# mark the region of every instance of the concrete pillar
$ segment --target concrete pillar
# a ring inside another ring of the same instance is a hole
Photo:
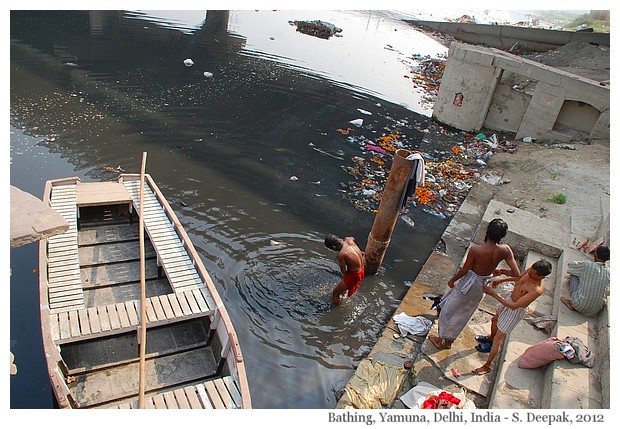
[[[375,218],[371,231],[368,237],[367,244],[365,251],[365,267],[367,275],[373,275],[377,273],[382,263],[385,253],[390,242],[400,209],[399,204],[406,185],[408,177],[414,161],[405,159],[412,153],[408,150],[400,149],[395,153],[387,182],[382,195],[378,211]]]

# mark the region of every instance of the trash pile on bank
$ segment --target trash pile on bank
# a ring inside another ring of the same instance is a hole
[[[408,205],[421,208],[425,212],[441,218],[451,218],[458,210],[476,180],[484,180],[492,184],[502,184],[502,175],[493,175],[493,172],[482,173],[490,157],[497,151],[515,151],[514,144],[498,138],[496,134],[489,136],[480,133],[476,135],[464,132],[453,132],[438,124],[430,124],[433,136],[440,133],[449,140],[449,149],[434,149],[432,153],[420,152],[424,159],[426,168],[424,185],[417,188],[414,195],[409,199]],[[351,128],[345,129],[347,142],[358,145],[360,153],[351,157],[351,164],[342,167],[356,180],[340,184],[344,197],[352,203],[356,209],[377,213],[383,190],[388,178],[394,154],[397,149],[404,149],[418,152],[419,142],[412,142],[395,127],[382,135],[371,140],[362,135],[351,135]],[[424,134],[431,135],[431,130],[427,129]]]

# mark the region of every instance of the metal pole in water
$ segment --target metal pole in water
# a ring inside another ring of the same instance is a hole
[[[399,204],[406,185],[408,177],[414,161],[405,159],[412,153],[404,149],[398,149],[395,153],[389,175],[381,198],[380,205],[368,238],[365,253],[365,266],[367,275],[373,275],[377,273],[383,261],[385,253],[390,242],[400,209]]]

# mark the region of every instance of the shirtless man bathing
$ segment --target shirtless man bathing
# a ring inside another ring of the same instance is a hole
[[[345,291],[349,297],[359,288],[365,274],[364,254],[357,245],[353,237],[346,237],[343,239],[333,234],[328,234],[324,241],[325,246],[330,249],[338,252],[336,259],[344,278],[337,284],[332,293],[332,300],[335,305],[340,304],[341,296]]]
[[[499,303],[496,308],[496,313],[491,320],[491,332],[489,336],[477,336],[476,340],[481,343],[475,348],[479,351],[490,354],[484,365],[473,370],[475,374],[482,375],[490,372],[492,362],[499,352],[505,338],[524,317],[528,306],[544,292],[543,279],[550,274],[552,269],[551,263],[543,258],[536,262],[526,271],[518,277],[510,277],[494,280],[483,286],[483,292],[494,297]],[[514,280],[515,284],[513,291],[508,299],[503,298],[494,290],[500,283]]]

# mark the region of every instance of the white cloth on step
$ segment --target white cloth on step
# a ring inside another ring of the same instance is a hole
[[[422,316],[414,316],[416,317],[408,316],[406,313],[402,312],[393,317],[393,318],[399,329],[401,335],[405,336],[409,334],[421,336],[422,335],[426,335],[430,329],[432,325],[432,321]]]

